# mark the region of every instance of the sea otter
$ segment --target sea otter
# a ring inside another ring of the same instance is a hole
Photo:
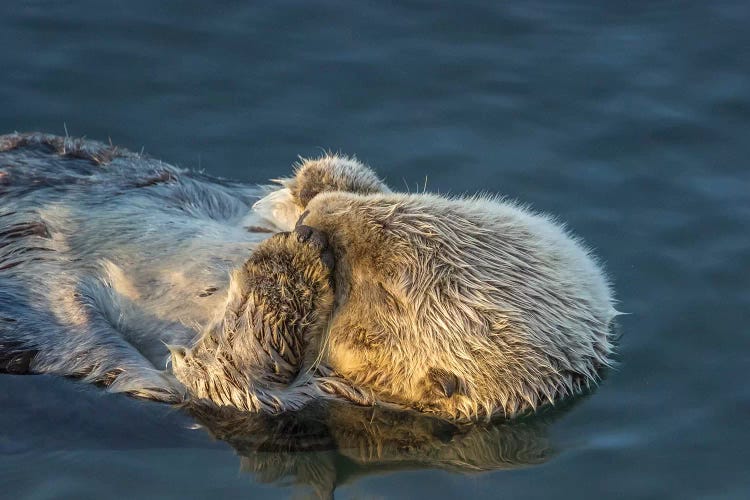
[[[242,410],[275,412],[300,408],[313,398],[341,398],[359,403],[407,407],[456,419],[511,415],[561,398],[595,382],[613,349],[609,325],[615,313],[610,287],[592,255],[554,220],[504,200],[484,197],[449,198],[428,194],[392,193],[369,168],[352,159],[331,155],[302,163],[292,178],[280,180],[284,187],[260,200],[262,189],[215,179],[98,143],[36,134],[0,137],[0,351],[0,369],[16,372],[49,372],[79,377],[151,399],[236,406]],[[172,370],[161,370],[168,356],[163,344],[169,344]],[[267,233],[269,223],[282,233]]]
[[[609,324],[616,313],[608,283],[592,255],[552,219],[501,199],[484,197],[450,198],[422,193],[414,194],[392,193],[369,168],[350,158],[329,155],[316,160],[303,161],[292,178],[280,180],[284,187],[256,203],[256,210],[284,230],[304,224],[327,234],[335,259],[333,312],[322,339],[314,339],[319,348],[316,370],[336,377],[326,379],[330,390],[339,390],[361,402],[388,402],[454,418],[473,418],[498,413],[511,415],[572,394],[596,380],[601,367],[608,365],[613,346]],[[222,373],[205,369],[183,379],[190,388],[191,380],[206,381],[206,373]],[[223,395],[240,391],[219,374]],[[199,343],[197,351],[205,359],[207,350]],[[234,355],[243,350],[223,348]]]

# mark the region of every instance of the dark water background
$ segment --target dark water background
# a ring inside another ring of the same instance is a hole
[[[541,465],[467,475],[424,466],[387,472],[362,466],[355,476],[339,470],[337,498],[445,498],[458,496],[532,498],[750,498],[750,384],[750,287],[750,4],[744,1],[527,2],[463,2],[442,6],[435,2],[200,2],[5,1],[0,8],[0,132],[40,130],[107,141],[217,175],[260,182],[288,171],[297,154],[316,155],[321,147],[359,155],[397,188],[427,184],[428,189],[454,193],[486,191],[503,193],[560,216],[599,253],[613,279],[622,311],[621,364],[595,393],[554,422],[548,431],[554,455]],[[270,497],[295,495],[289,481],[265,483],[256,475],[243,472],[233,448],[189,427],[193,420],[179,412],[55,378],[1,376],[0,381],[0,498],[182,497]]]

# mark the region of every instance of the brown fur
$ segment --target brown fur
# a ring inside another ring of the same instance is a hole
[[[209,328],[190,351],[172,345],[173,372],[187,387],[192,396],[251,411],[275,409],[278,405],[274,391],[284,389],[312,364],[333,305],[333,294],[331,283],[332,262],[325,235],[306,226],[299,226],[294,232],[277,234],[260,245],[245,264],[233,274],[227,307],[222,318]]]
[[[292,193],[306,192],[310,202],[298,197],[295,201],[304,211],[300,220],[327,233],[336,256],[336,307],[321,354],[322,361],[347,383],[373,393],[376,399],[456,418],[487,416],[498,411],[510,416],[576,392],[596,380],[612,349],[609,324],[615,313],[606,280],[587,251],[548,217],[534,214],[514,204],[492,199],[450,199],[427,194],[393,194],[365,167],[347,158],[329,157],[303,163],[293,179],[285,182]],[[336,179],[335,184],[327,186],[320,179]]]
[[[297,235],[327,235],[335,265],[333,296],[320,263],[333,258],[325,253],[323,259],[286,233],[263,242],[243,270],[235,276],[225,317],[186,355],[175,356],[175,374],[198,397],[250,410],[262,409],[275,412],[302,407],[308,399],[330,395],[359,403],[411,408],[456,419],[473,419],[501,413],[508,417],[578,392],[596,381],[613,348],[609,327],[615,312],[606,279],[587,250],[552,219],[499,199],[479,198],[452,199],[433,195],[392,193],[366,166],[347,158],[328,156],[301,164],[293,178],[280,181],[286,188],[259,201],[262,211],[283,216],[270,221],[280,227],[298,218]],[[279,334],[289,339],[286,345],[276,341]]]

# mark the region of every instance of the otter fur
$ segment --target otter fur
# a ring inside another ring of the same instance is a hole
[[[327,234],[335,253],[335,309],[320,352],[321,362],[349,384],[372,395],[376,399],[456,418],[472,418],[501,412],[508,416],[567,396],[596,381],[602,367],[609,365],[613,348],[610,322],[616,314],[608,281],[589,250],[552,218],[498,197],[451,198],[424,193],[408,194],[391,192],[370,169],[352,159],[329,155],[321,159],[302,162],[293,178],[282,180],[284,188],[256,205],[273,219],[276,213],[294,214],[276,221],[282,228],[299,214],[302,222]]]
[[[242,265],[259,243],[271,235],[249,208],[265,193],[261,188],[210,178],[123,149],[91,141],[35,133],[0,136],[0,371],[15,373],[53,373],[107,386],[111,391],[171,402],[183,401],[184,388],[166,367],[170,354],[165,344],[187,345],[202,333],[207,322],[226,306],[230,272]]]
[[[61,374],[105,385],[111,390],[164,401],[235,406],[241,410],[275,412],[300,408],[312,399],[337,398],[359,403],[412,408],[451,418],[478,418],[500,413],[508,416],[557,400],[595,382],[613,348],[609,324],[615,312],[609,286],[591,254],[552,219],[494,197],[450,198],[427,194],[392,193],[369,168],[352,159],[331,155],[304,162],[278,192],[216,179],[96,142],[36,134],[0,136],[0,371]]]

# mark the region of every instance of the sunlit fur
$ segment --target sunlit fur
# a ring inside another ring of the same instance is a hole
[[[249,208],[265,192],[257,187],[218,180],[111,146],[89,141],[38,134],[14,134],[0,137],[0,370],[15,373],[55,373],[105,385],[112,391],[167,401],[181,401],[185,390],[166,367],[169,355],[166,344],[189,344],[226,306],[231,271],[241,266],[258,243],[270,235],[258,227],[262,222]]]
[[[186,385],[192,396],[249,411],[275,412],[300,408],[311,399],[322,396],[316,384],[311,382],[319,342],[330,319],[333,303],[330,261],[327,266],[323,256],[328,249],[323,235],[308,231],[306,240],[301,239],[300,232],[279,234],[261,243],[246,263],[233,273],[224,315],[206,330],[191,349],[172,346],[172,364],[175,375]]]
[[[374,393],[374,398],[456,418],[487,416],[499,412],[509,416],[574,393],[597,380],[613,349],[609,323],[616,314],[607,280],[589,252],[557,222],[520,205],[494,197],[451,198],[424,193],[392,193],[381,183],[379,193],[373,189],[374,173],[350,158],[330,156],[303,162],[292,179],[284,181],[291,194],[306,192],[305,199],[292,197],[305,223],[327,233],[336,255],[336,306],[326,337],[322,342],[321,361],[350,385]],[[349,192],[338,190],[343,184]]]
[[[301,242],[296,235],[278,234],[250,207],[270,190],[209,177],[119,148],[87,140],[32,133],[0,136],[0,373],[52,373],[106,386],[109,390],[161,401],[229,405],[245,410],[274,413],[299,408],[313,399],[332,398],[334,392],[350,401],[370,404],[373,400],[318,366],[317,346],[331,314],[331,263],[320,235]]]
[[[370,170],[354,160],[333,155],[302,162],[293,178],[282,180],[283,190],[258,201],[268,191],[179,169],[153,159],[94,142],[36,134],[0,136],[0,372],[61,374],[105,385],[111,390],[154,399],[234,406],[242,410],[274,412],[300,408],[313,399],[337,398],[368,405],[405,406],[453,418],[475,418],[499,413],[509,415],[556,400],[596,381],[612,350],[609,323],[615,313],[608,285],[591,255],[556,222],[509,202],[487,198],[451,199],[434,195],[391,193]],[[267,226],[290,230],[298,219],[313,230],[271,236]],[[332,276],[328,253],[333,252],[335,266]],[[165,369],[171,352],[174,371]]]

